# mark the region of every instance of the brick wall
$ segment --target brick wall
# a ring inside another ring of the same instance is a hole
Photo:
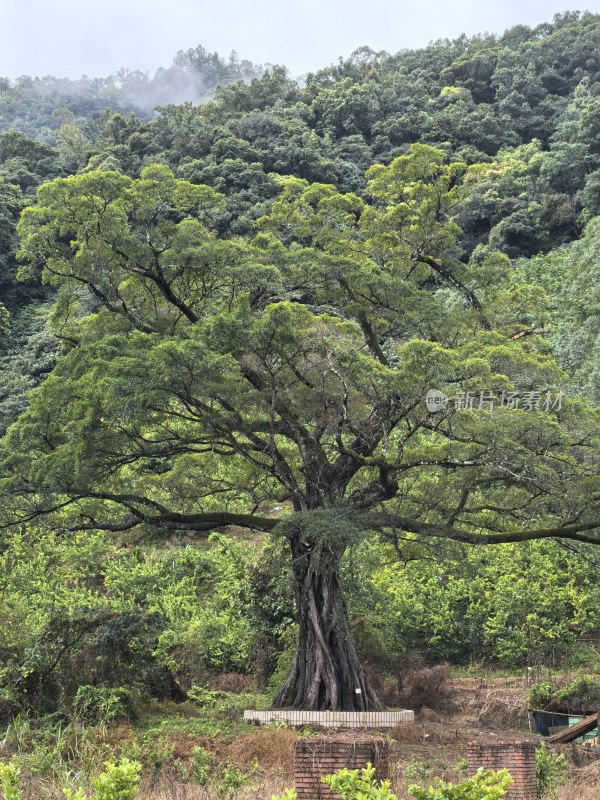
[[[536,780],[535,749],[533,742],[513,742],[469,743],[467,750],[468,773],[470,777],[480,768],[497,771],[507,768],[514,782],[506,796],[506,800],[532,800],[537,797]]]
[[[297,740],[295,747],[294,764],[294,784],[299,800],[338,800],[338,793],[331,792],[327,786],[321,782],[321,777],[330,774],[342,768],[356,769],[365,767],[369,761],[376,769],[376,779],[386,778],[388,771],[388,744],[386,740],[372,737],[356,738],[330,737],[332,738],[310,738]]]

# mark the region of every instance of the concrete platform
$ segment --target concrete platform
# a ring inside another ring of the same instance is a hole
[[[244,710],[244,722],[262,725],[272,722],[284,722],[292,726],[316,725],[333,728],[370,728],[375,729],[392,728],[402,724],[414,723],[414,710],[405,710],[374,712],[348,712],[285,710],[276,709],[264,711]]]

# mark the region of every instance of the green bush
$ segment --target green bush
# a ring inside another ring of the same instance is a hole
[[[360,770],[340,769],[333,774],[322,778],[322,782],[328,785],[331,790],[338,793],[341,800],[397,800],[396,796],[391,791],[391,784],[390,780],[378,781],[374,780],[375,768],[369,763],[366,768]]]
[[[19,778],[19,773],[15,766],[9,763],[0,763],[0,788],[2,792],[2,796],[3,800],[19,800],[20,796],[18,788]]]
[[[552,701],[557,690],[556,686],[548,681],[544,681],[531,687],[527,700],[528,706],[535,709],[546,709]]]
[[[195,782],[202,787],[206,785],[211,775],[211,759],[205,748],[199,746],[194,748],[192,762],[192,772]]]
[[[226,763],[215,777],[213,785],[217,796],[220,800],[236,800],[241,789],[249,784],[258,771],[259,767],[258,763],[254,761],[250,771],[246,773],[240,770],[231,763]]]
[[[177,548],[157,546],[118,548],[102,535],[67,534],[58,541],[44,530],[6,533],[0,548],[0,580],[5,588],[0,617],[0,717],[8,718],[23,708],[40,713],[71,712],[79,686],[132,690],[142,685],[150,697],[182,700],[174,675],[182,685],[203,684],[225,670],[248,675],[253,669],[274,694],[280,688],[294,657],[298,629],[291,621],[293,604],[277,544],[212,536],[208,542]],[[592,567],[548,542],[503,547],[493,551],[472,550],[460,559],[453,543],[444,544],[450,557],[444,564],[409,560],[402,570],[381,542],[369,538],[348,555],[343,572],[358,645],[372,666],[374,660],[392,673],[400,655],[408,649],[424,651],[432,659],[499,661],[511,666],[542,662],[549,652],[574,654],[573,637],[600,626],[600,610],[594,600],[598,579]],[[101,697],[95,700],[77,699],[78,710],[91,722],[113,712]],[[546,592],[548,576],[553,576],[553,597]]]
[[[417,800],[500,800],[505,797],[506,792],[512,783],[512,779],[507,771],[493,772],[478,770],[473,777],[455,785],[440,780],[434,786],[424,789],[414,786],[409,787],[410,795]]]
[[[560,687],[548,681],[534,685],[530,691],[528,701],[530,707],[565,713],[576,712],[587,714],[595,713],[600,705],[600,682],[588,676],[582,676],[564,687]]]
[[[124,757],[118,764],[106,762],[106,771],[92,781],[95,791],[93,800],[132,800],[136,796],[140,780],[141,765]]]
[[[194,685],[187,693],[188,699],[202,707],[213,712],[213,716],[232,722],[238,721],[245,709],[250,708],[260,709],[268,707],[270,697],[257,691],[235,693],[208,689]]]
[[[568,779],[568,767],[566,759],[562,753],[558,754],[550,753],[544,743],[542,746],[536,749],[536,778],[538,794],[539,796],[553,795],[559,787],[565,785]]]
[[[73,711],[76,718],[81,721],[94,724],[110,722],[114,720],[133,716],[133,705],[131,694],[128,690],[121,688],[114,689],[84,685],[79,687],[73,702]]]

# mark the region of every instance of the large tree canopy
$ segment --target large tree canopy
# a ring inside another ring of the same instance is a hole
[[[61,286],[52,325],[65,342],[64,353],[4,442],[2,480],[6,501],[5,525],[42,517],[55,528],[204,532],[230,523],[286,536],[292,553],[300,634],[296,661],[276,703],[300,707],[360,709],[378,706],[353,647],[337,569],[345,549],[366,530],[377,530],[399,549],[432,548],[445,539],[484,544],[553,537],[600,544],[597,412],[571,397],[545,406],[539,399],[559,392],[565,380],[543,336],[548,317],[543,289],[521,282],[504,254],[476,249],[467,263],[458,244],[460,212],[474,188],[488,177],[485,169],[447,161],[443,151],[415,144],[408,155],[369,169],[366,199],[296,178],[282,179],[281,193],[251,241],[221,238],[215,231],[224,200],[215,190],[175,179],[166,166],[148,166],[137,180],[109,171],[87,173],[41,186],[36,205],[24,210],[20,227],[24,278],[41,268],[44,279]],[[478,399],[475,408],[457,401],[432,414],[423,402],[429,389]],[[529,396],[530,404],[493,406],[488,397]],[[284,509],[277,517],[270,512],[275,501]]]

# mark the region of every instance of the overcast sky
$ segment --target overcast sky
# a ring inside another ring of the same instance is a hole
[[[327,65],[362,45],[394,52],[403,48],[423,46],[433,39],[490,31],[499,33],[517,23],[532,25],[551,20],[556,12],[577,8],[600,13],[600,0],[577,2],[544,0],[349,0],[0,0],[0,76],[15,77],[19,75],[105,76],[122,67],[153,72],[158,66],[169,66],[176,51],[199,45],[226,55],[232,50],[256,63],[284,63],[295,76]]]

